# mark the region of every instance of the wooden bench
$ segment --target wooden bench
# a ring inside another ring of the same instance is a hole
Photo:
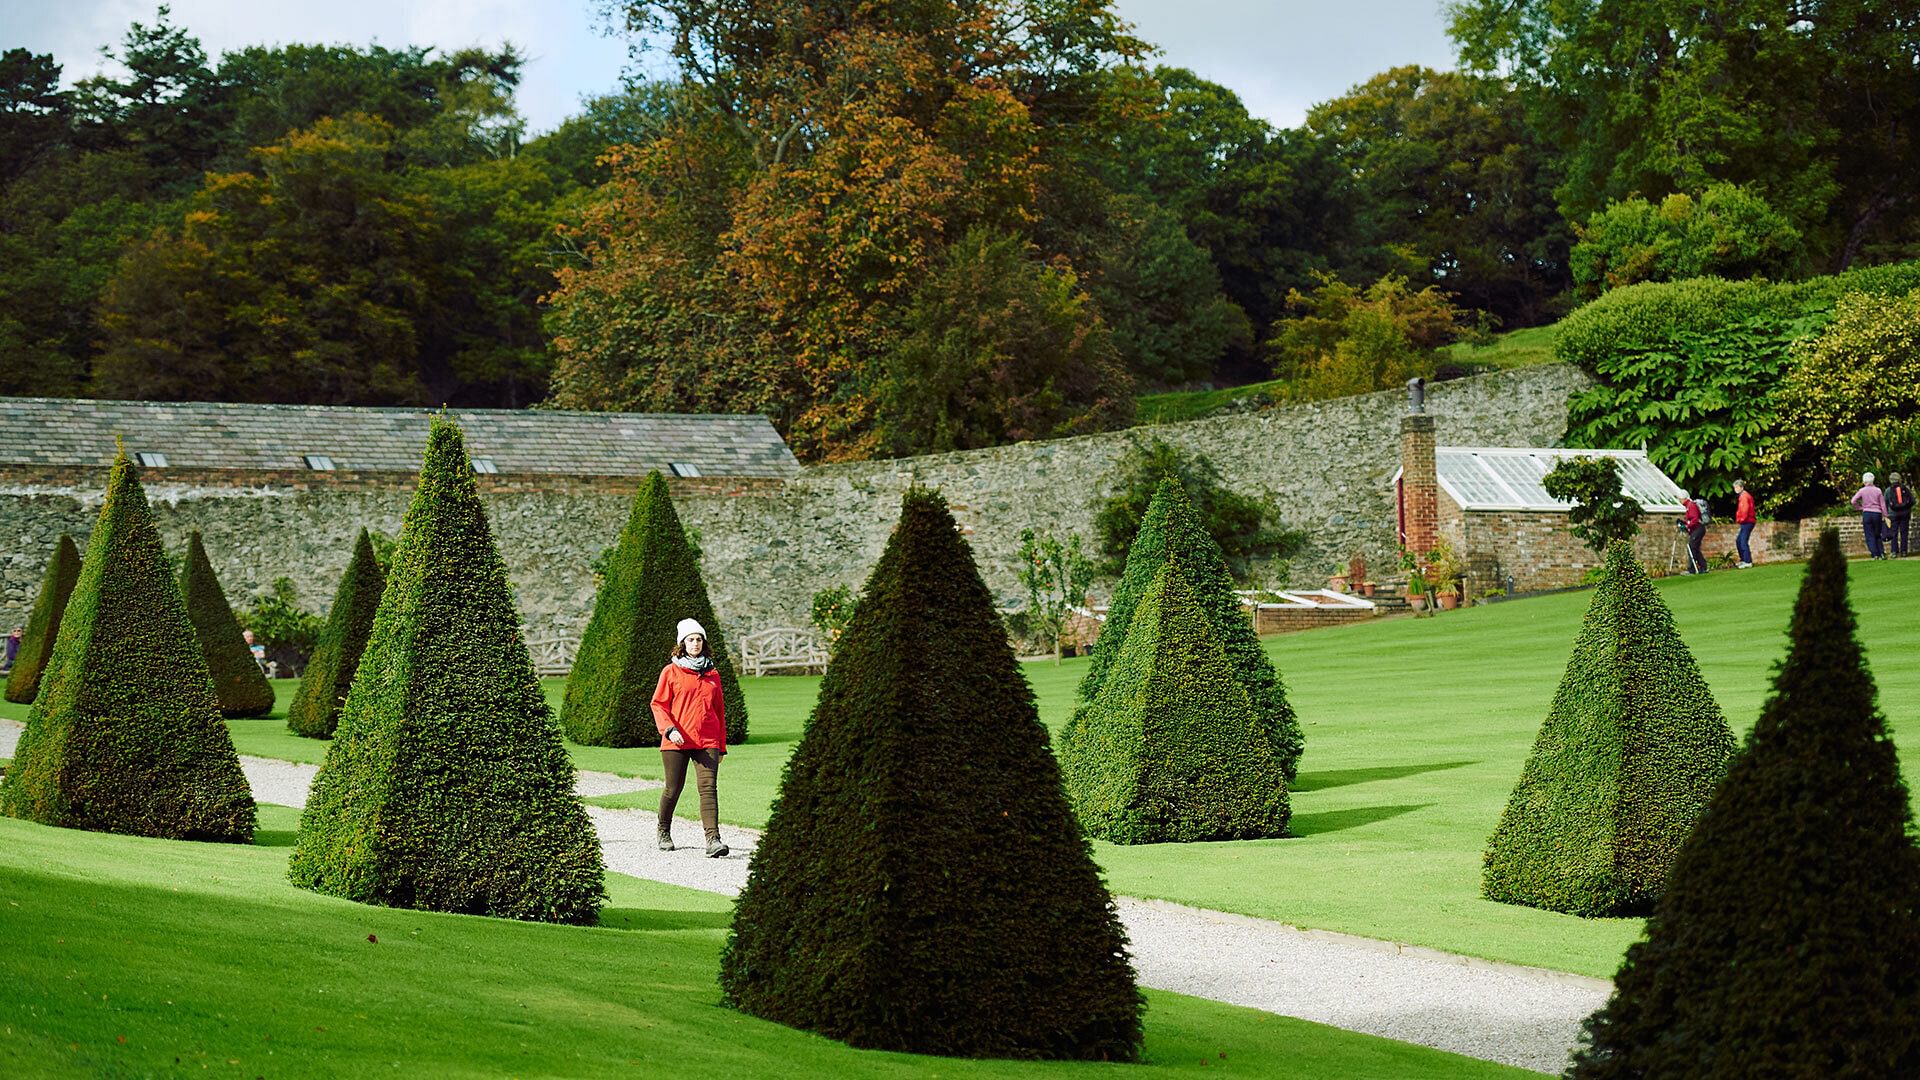
[[[777,626],[747,635],[738,642],[743,669],[746,674],[758,676],[774,671],[801,671],[824,670],[829,658],[828,651],[811,629]]]
[[[579,647],[579,639],[571,636],[526,639],[526,644],[538,675],[542,677],[557,677],[569,675]]]

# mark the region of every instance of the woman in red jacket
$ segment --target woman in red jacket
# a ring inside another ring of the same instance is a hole
[[[670,832],[674,809],[683,786],[689,763],[693,764],[708,857],[726,857],[730,848],[719,838],[716,771],[727,746],[720,674],[707,650],[705,630],[694,618],[680,620],[671,661],[663,668],[650,704],[660,735],[665,777],[658,813],[658,842],[661,850],[674,850]]]

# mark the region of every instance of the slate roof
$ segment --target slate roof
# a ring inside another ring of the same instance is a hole
[[[168,468],[272,470],[307,469],[305,454],[330,456],[337,470],[418,472],[433,409],[123,401],[0,397],[0,465],[103,466],[113,461],[116,434],[125,436],[127,451],[164,453]],[[582,476],[630,476],[683,463],[710,477],[783,478],[797,474],[801,467],[767,418],[759,415],[597,413],[538,410],[449,409],[462,428],[470,456],[490,459],[499,474],[536,473]]]

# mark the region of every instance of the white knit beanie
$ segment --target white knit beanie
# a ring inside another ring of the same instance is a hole
[[[683,644],[687,637],[694,635],[702,636],[703,640],[709,638],[704,628],[697,620],[690,618],[679,620],[676,630],[676,645]]]

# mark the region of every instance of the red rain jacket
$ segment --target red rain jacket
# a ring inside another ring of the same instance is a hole
[[[1749,523],[1757,523],[1755,501],[1751,492],[1739,492],[1735,517],[1735,522],[1740,524]]]
[[[662,748],[688,750],[711,749],[726,753],[726,734],[721,680],[717,667],[699,675],[670,662],[663,668],[651,701],[651,708],[660,734]],[[665,735],[670,727],[678,727],[685,741],[676,747]]]

